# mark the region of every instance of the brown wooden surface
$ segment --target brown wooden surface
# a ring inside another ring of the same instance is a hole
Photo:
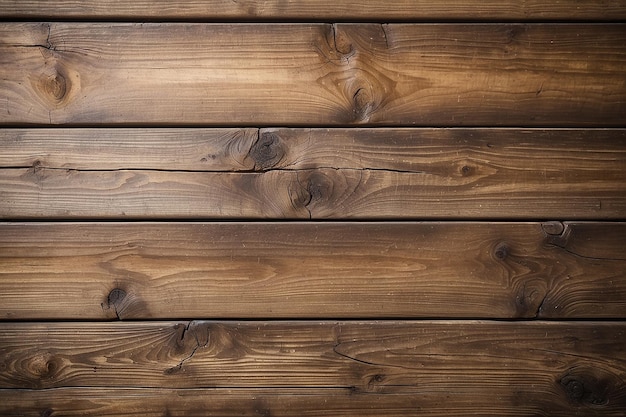
[[[624,417],[626,399],[626,0],[345,0],[235,0],[101,0],[0,0],[0,369],[0,416],[409,416]]]
[[[448,317],[533,318],[622,318],[626,307],[626,230],[623,223],[456,223],[452,222],[386,223],[84,223],[5,223],[0,226],[0,318],[16,320],[49,319],[141,319],[229,317],[279,318]]]
[[[284,389],[302,387],[301,395],[315,388],[345,388],[368,403],[368,397],[359,396],[370,392],[387,410],[399,406],[402,411],[410,404],[418,410],[424,407],[428,416],[439,403],[443,409],[448,400],[456,411],[525,415],[541,411],[547,415],[616,415],[626,407],[625,377],[626,373],[626,325],[622,322],[544,323],[459,321],[396,322],[239,322],[59,323],[1,324],[3,368],[0,372],[2,388],[99,387],[181,388],[186,387],[236,388],[272,388],[285,395]],[[281,408],[272,394],[260,393],[256,407],[268,401],[266,415],[289,412],[289,408]],[[335,408],[346,393],[338,390],[324,395]],[[235,409],[252,411],[250,397]],[[54,407],[54,401],[40,399],[37,407]],[[15,391],[3,390],[0,395],[10,400]],[[296,396],[291,404],[304,406],[302,397]],[[218,410],[233,399],[213,403]],[[110,396],[112,404],[123,405]],[[154,404],[164,406],[163,400]]]
[[[417,219],[450,217],[482,219],[587,218],[622,219],[626,210],[626,129],[287,129],[160,129],[7,129],[0,131],[0,197],[0,216],[6,218],[270,218],[293,219],[345,218],[362,219],[395,218]]]
[[[0,17],[9,18],[49,19],[60,18],[87,19],[127,19],[142,20],[146,19],[207,20],[219,19],[258,20],[298,19],[315,20],[369,20],[382,21],[415,19],[422,20],[546,20],[551,19],[566,20],[613,20],[626,19],[626,4],[621,0],[600,1],[596,0],[561,0],[557,2],[548,2],[540,0],[408,0],[343,0],[339,2],[327,0],[300,0],[296,2],[287,2],[279,0],[179,0],[174,4],[166,0],[137,0],[133,1],[101,0],[94,2],[86,0],[3,0],[0,4]]]
[[[0,28],[0,124],[124,124],[283,125],[287,124],[330,125],[376,124],[381,125],[480,126],[623,126],[626,110],[625,68],[626,64],[626,32],[621,24],[525,24],[419,24],[292,24],[242,25],[98,23],[5,23]]]
[[[506,171],[508,177],[517,177],[518,182],[531,183],[533,177],[542,177],[552,182],[570,175],[580,182],[610,181],[621,175],[626,167],[626,129],[534,129],[500,128],[245,128],[6,128],[0,130],[0,168],[58,168],[78,170],[115,170],[132,169],[205,172],[288,170],[328,168],[384,170],[455,177],[463,173],[461,164],[473,165],[475,169]]]
[[[398,417],[415,415],[434,417],[465,417],[469,415],[491,416],[495,417],[512,416],[590,417],[597,416],[623,417],[623,411],[611,404],[602,406],[566,402],[560,398],[560,393],[537,393],[531,385],[526,385],[514,394],[502,386],[488,392],[476,392],[472,389],[464,390],[457,387],[453,392],[440,392],[426,386],[416,394],[392,394],[364,393],[345,388],[263,389],[132,389],[74,388],[33,391],[11,390],[0,390],[4,403],[0,403],[0,410],[4,416],[17,417],[38,417],[50,415],[77,416],[87,415],[104,417],[121,416],[217,416],[222,417],[247,416],[296,416],[303,415],[315,417],[332,416],[351,417],[374,416]]]

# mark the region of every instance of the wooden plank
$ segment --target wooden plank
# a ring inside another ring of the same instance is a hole
[[[267,410],[260,415],[280,415],[304,406],[309,390],[320,400],[318,388],[345,388],[343,392],[325,394],[333,409],[350,393],[367,402],[379,400],[378,410],[405,410],[408,405],[429,415],[442,415],[442,406],[450,402],[453,412],[472,411],[478,414],[509,415],[617,415],[626,408],[626,324],[622,322],[490,322],[468,321],[378,322],[196,322],[112,323],[3,323],[0,336],[4,365],[0,373],[1,387],[25,387],[37,389],[53,387],[141,387],[133,403],[147,401],[145,388],[273,388],[280,398],[294,388],[304,388],[283,408],[277,404],[279,398],[260,394],[255,403],[249,391],[213,392],[225,394],[209,410],[221,411],[223,407],[239,399],[246,399],[235,409],[249,412],[252,405]],[[54,409],[68,399],[61,392],[44,390],[48,395],[29,407]],[[99,406],[100,401],[84,403],[74,399],[79,408]],[[112,401],[105,409],[114,411],[125,402]],[[0,394],[10,400],[17,392],[3,389]],[[17,398],[36,397],[32,392],[18,391]],[[182,391],[182,404],[187,395],[206,390]],[[353,399],[340,408],[349,413]],[[169,402],[158,401],[153,406],[163,406]],[[323,401],[318,401],[317,412],[321,412]],[[214,397],[210,392],[203,402]]]
[[[257,129],[1,129],[0,182],[0,216],[8,219],[31,218],[281,218],[285,219],[332,218],[376,219],[385,218],[432,219],[447,217],[481,219],[586,218],[623,219],[626,212],[626,129],[418,129],[262,129],[259,136]]]
[[[544,187],[569,175],[578,182],[597,182],[612,180],[626,169],[626,129],[534,129],[470,128],[268,128],[259,129],[188,128],[7,128],[0,130],[0,168],[22,167],[57,168],[80,170],[114,170],[118,169],[188,171],[251,171],[313,169],[324,167],[336,169],[368,169],[412,172],[454,177],[463,172],[462,165],[470,165],[473,171],[497,170],[500,175],[504,172],[519,183],[533,183],[533,177],[546,178]]]
[[[351,125],[355,124],[444,126],[623,126],[626,109],[626,88],[623,69],[626,65],[626,32],[622,24],[527,24],[468,25],[464,24],[275,24],[261,25],[78,23],[3,23],[0,30],[0,124],[54,124],[283,125]]]
[[[241,0],[237,1],[221,0],[191,0],[177,1],[175,6],[166,0],[136,0],[132,2],[113,0],[101,0],[95,3],[85,0],[3,0],[0,4],[0,17],[11,19],[20,18],[37,20],[56,19],[148,19],[203,20],[226,19],[261,20],[295,19],[318,20],[362,20],[387,21],[415,19],[422,20],[544,20],[552,19],[565,20],[613,20],[626,19],[626,6],[622,0],[607,1],[587,0],[562,0],[558,2],[501,0],[389,0],[382,2],[375,0],[344,0],[340,2],[332,2],[328,0],[301,0],[296,3],[277,0]]]
[[[235,171],[254,170],[255,160],[251,157],[261,152],[253,152],[263,144],[255,146],[258,141],[258,129],[221,128],[217,129],[133,128],[100,129],[96,128],[59,128],[15,129],[8,128],[0,130],[0,168],[19,167],[56,168],[86,170],[145,169],[176,171]],[[626,129],[606,136],[619,141],[623,136],[626,150]]]
[[[387,171],[324,168],[320,169],[255,173],[166,172],[138,170],[100,171],[81,171],[40,168],[0,170],[0,218],[7,219],[190,219],[404,219],[498,219],[525,220],[549,218],[622,220],[626,211],[626,171],[613,171],[616,176],[585,182],[590,177],[597,178],[601,171],[563,171],[515,173],[504,184],[493,178],[498,172],[485,166],[461,165],[445,167],[445,175]],[[520,177],[533,182],[519,181]]]
[[[166,416],[217,416],[221,417],[258,416],[292,416],[296,414],[317,417],[335,416],[346,417],[378,416],[401,417],[412,415],[439,417],[465,417],[469,415],[491,416],[495,417],[516,416],[595,417],[622,417],[624,412],[611,404],[605,406],[568,404],[561,400],[554,401],[554,396],[559,394],[535,392],[528,385],[515,394],[500,387],[490,393],[480,393],[477,399],[475,390],[462,391],[458,386],[450,393],[434,392],[426,387],[417,395],[413,394],[364,393],[345,388],[267,389],[119,389],[91,388],[70,388],[32,391],[20,390],[0,390],[0,411],[6,417],[36,417],[57,415],[72,416],[87,415],[100,417],[133,416],[161,417]]]
[[[411,317],[526,318],[623,318],[626,305],[625,223],[457,223],[453,222],[307,223],[6,223],[0,225],[0,318],[15,320],[91,319],[274,318],[404,318]]]

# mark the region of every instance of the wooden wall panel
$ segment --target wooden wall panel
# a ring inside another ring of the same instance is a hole
[[[623,322],[547,323],[457,321],[393,322],[200,322],[3,324],[1,333],[3,365],[0,375],[0,386],[38,389],[55,387],[222,388],[272,388],[279,390],[301,387],[303,392],[320,388],[344,388],[356,393],[372,393],[386,396],[380,400],[393,410],[395,403],[404,408],[409,397],[394,397],[399,394],[411,395],[414,406],[430,409],[449,400],[456,407],[465,407],[464,411],[477,410],[500,410],[507,415],[515,410],[536,408],[549,415],[559,414],[613,415],[626,406],[624,379],[626,372],[626,328]],[[337,400],[329,393],[331,407]],[[495,397],[497,409],[491,409]]]
[[[0,1],[0,387],[0,416],[407,416],[624,416],[626,393],[626,2],[622,0],[399,0],[381,1],[135,0],[10,0]]]
[[[429,24],[296,24],[244,25],[92,23],[7,23],[0,26],[0,124],[42,124],[295,125],[352,125],[357,124],[443,126],[622,126],[626,109],[626,91],[623,68],[626,64],[626,32],[621,25],[568,24],[554,25],[530,24]]]
[[[385,21],[417,19],[424,20],[567,20],[613,20],[626,19],[626,6],[622,0],[561,0],[557,2],[547,2],[539,0],[396,0],[343,0],[339,2],[327,0],[301,0],[294,2],[275,0],[179,0],[174,4],[166,0],[137,0],[133,1],[105,0],[94,2],[83,0],[3,0],[0,4],[0,17],[18,19],[86,19],[109,20],[131,19],[140,21],[148,19],[163,20],[206,20],[223,19],[246,20],[290,20],[295,19],[318,20],[364,20]]]
[[[621,219],[626,211],[626,129],[577,130],[565,129],[261,129],[83,129],[7,129],[0,132],[0,143],[6,152],[0,158],[0,216],[7,218],[178,218],[389,219],[466,218],[481,219],[588,218]]]
[[[402,394],[387,394],[356,392],[351,388],[254,389],[154,389],[68,388],[44,390],[0,390],[0,397],[7,398],[0,406],[3,415],[13,417],[34,417],[59,415],[68,416],[96,415],[102,417],[125,416],[179,416],[183,417],[192,416],[238,417],[243,416],[293,416],[302,414],[313,417],[333,416],[348,417],[377,416],[396,417],[417,415],[431,417],[463,417],[474,415],[499,417],[540,416],[563,417],[622,417],[621,404],[600,406],[575,400],[571,401],[563,400],[561,393],[546,393],[533,391],[532,381],[513,393],[504,386],[492,387],[490,392],[479,392],[477,388],[482,382],[472,388],[443,392],[425,386],[418,393]],[[574,389],[569,392],[578,392],[579,385],[573,384]]]
[[[308,318],[417,317],[564,318],[621,318],[626,310],[626,258],[624,254],[626,231],[622,223],[386,223],[106,223],[102,224],[10,223],[0,224],[0,317],[7,319],[144,319],[202,317]]]

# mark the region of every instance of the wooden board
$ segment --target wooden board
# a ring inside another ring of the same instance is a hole
[[[13,320],[54,319],[84,319],[261,318],[371,318],[394,317],[543,318],[622,318],[626,309],[626,225],[622,223],[404,223],[373,223],[6,223],[0,225],[0,318]]]
[[[94,2],[83,0],[3,0],[0,4],[0,17],[16,19],[23,18],[44,20],[62,18],[82,19],[187,20],[213,20],[217,19],[266,20],[304,19],[309,20],[365,20],[386,21],[416,19],[421,20],[556,20],[617,20],[626,18],[626,5],[620,0],[607,1],[587,0],[562,0],[555,3],[538,0],[422,0],[344,0],[340,2],[325,0],[300,0],[296,2],[287,2],[279,0],[178,0],[175,5],[165,0],[137,0],[133,1],[105,0]]]
[[[380,416],[393,417],[403,417],[410,415],[433,417],[463,417],[474,415],[500,417],[509,416],[600,417],[623,417],[623,411],[612,404],[603,406],[563,400],[560,393],[541,393],[533,391],[534,387],[528,384],[514,394],[502,386],[489,392],[475,392],[482,383],[478,381],[476,389],[461,390],[457,387],[449,393],[434,391],[425,386],[420,393],[394,394],[364,393],[344,388],[260,389],[137,389],[75,388],[32,391],[14,390],[0,390],[0,411],[6,417],[74,416],[88,415],[102,417],[125,416],[182,416],[215,416],[224,417],[257,416],[293,416],[300,413],[313,417],[339,416],[344,417]],[[575,392],[579,385],[574,383],[570,392]]]
[[[234,125],[238,126],[325,125],[510,126],[623,126],[626,109],[626,83],[623,69],[626,65],[626,32],[621,24],[596,25],[592,24],[499,24],[479,25],[457,24],[281,24],[253,25],[98,23],[4,23],[0,28],[0,124],[85,124]]]
[[[260,391],[255,405],[249,391],[239,391],[208,406],[214,412],[240,398],[245,399],[235,409],[251,411],[254,406],[267,410],[260,415],[280,415],[290,410],[275,403],[292,388],[301,388],[300,395],[286,401],[293,407],[304,407],[309,389],[321,401],[319,388],[335,388],[344,390],[326,390],[324,397],[334,409],[349,392],[368,403],[376,399],[378,410],[405,410],[409,405],[430,415],[449,402],[452,410],[482,414],[543,413],[551,415],[615,415],[626,407],[626,326],[623,322],[603,323],[439,321],[407,322],[195,322],[113,323],[6,323],[1,325],[0,338],[4,366],[0,371],[0,383],[3,388],[16,387],[38,389],[54,387],[229,388],[274,388],[274,395]],[[122,391],[122,403],[113,400],[104,410],[115,411],[127,401],[132,408],[154,395],[155,390],[141,390],[134,399]],[[62,392],[52,390],[52,394],[38,400],[35,407],[54,410],[68,400]],[[86,403],[77,398],[73,401],[79,408],[100,406],[105,391],[96,391],[96,401]],[[7,410],[16,391],[2,390],[1,408]],[[37,392],[17,391],[17,398],[37,398]],[[159,400],[150,407],[168,405],[169,401]],[[182,400],[195,391],[173,391],[182,393]],[[322,401],[314,409],[322,411]]]
[[[622,219],[626,210],[626,129],[277,129],[42,129],[6,129],[0,131],[0,216],[6,219],[35,218],[241,218],[319,219],[324,218],[385,219],[435,219],[442,218],[509,219],[563,218],[576,219]]]

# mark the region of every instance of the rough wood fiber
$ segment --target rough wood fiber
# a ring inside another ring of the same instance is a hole
[[[194,317],[269,318],[457,317],[514,318],[622,318],[626,307],[626,259],[624,252],[626,232],[624,223],[383,223],[107,223],[103,224],[7,223],[0,225],[0,318],[16,320],[51,319],[165,319]]]
[[[0,168],[57,168],[77,170],[154,170],[211,172],[289,170],[325,168],[385,170],[412,173],[424,173],[452,177],[468,171],[462,165],[483,165],[468,168],[474,171],[488,169],[506,171],[519,182],[530,183],[533,176],[541,176],[551,183],[569,174],[576,177],[577,182],[585,182],[581,175],[596,175],[585,180],[590,182],[609,181],[623,173],[626,168],[626,129],[408,128],[265,128],[261,129],[185,128],[5,128],[0,131]]]
[[[3,0],[0,4],[0,17],[9,18],[47,19],[65,18],[106,20],[110,19],[143,20],[148,19],[203,20],[226,19],[249,20],[285,20],[292,19],[315,20],[367,20],[382,21],[405,20],[550,20],[613,20],[626,19],[626,6],[622,0],[561,0],[557,2],[548,2],[540,0],[409,0],[343,0],[339,2],[327,0],[300,0],[296,2],[277,0],[178,0],[175,4],[168,0],[136,0],[132,1],[102,0],[95,2],[84,0]]]
[[[252,25],[67,23],[4,23],[0,28],[0,124],[157,124],[282,125],[286,124],[331,125],[377,124],[382,125],[487,126],[622,126],[626,109],[626,90],[624,70],[626,63],[626,32],[621,25],[565,24],[560,25],[526,24],[469,25],[465,24],[280,24]]]
[[[596,417],[623,417],[623,411],[613,405],[601,406],[564,401],[555,397],[562,394],[548,393],[535,393],[528,383],[521,392],[513,393],[501,387],[488,393],[456,388],[453,392],[435,392],[427,386],[417,393],[399,394],[358,392],[350,388],[254,389],[153,389],[68,388],[45,390],[0,390],[0,397],[6,397],[5,403],[0,403],[0,410],[4,416],[17,417],[35,417],[59,415],[68,416],[82,416],[86,415],[103,417],[124,416],[202,416],[237,417],[248,415],[255,416],[285,416],[304,415],[314,417],[336,416],[345,417],[379,416],[392,417],[402,417],[416,415],[430,417],[464,417],[471,415],[501,417],[505,416]],[[573,384],[575,393],[581,385]]]
[[[283,389],[307,386],[299,392],[304,395],[319,388],[345,388],[367,403],[375,397],[387,409],[407,410],[408,405],[431,414],[451,403],[452,411],[481,414],[526,415],[531,412],[547,415],[618,415],[626,406],[626,325],[622,322],[544,323],[459,321],[415,322],[204,322],[198,322],[1,324],[3,368],[0,372],[0,384],[3,388],[100,387],[182,388],[186,387],[237,388],[274,388],[284,394]],[[259,392],[256,407],[266,403],[264,415],[280,414],[289,411],[277,405],[275,395]],[[331,409],[336,407],[347,391],[326,391]],[[240,391],[228,400],[218,400],[213,406],[219,410],[239,396],[245,398],[251,391]],[[55,400],[40,399],[36,407],[56,409]],[[249,397],[235,409],[253,412]],[[98,400],[92,403],[75,401],[79,408],[97,406]],[[303,397],[297,396],[291,400],[293,405],[305,406]],[[16,391],[2,390],[0,394],[10,400]],[[18,395],[28,398],[28,391],[17,391]],[[378,397],[360,396],[367,393]]]
[[[381,218],[430,219],[447,217],[483,219],[582,218],[621,219],[626,211],[626,131],[622,129],[578,130],[564,129],[261,129],[158,129],[6,129],[0,132],[0,144],[5,151],[0,157],[0,216],[6,218],[279,218],[283,219],[334,218],[372,219]]]
[[[0,195],[0,230],[0,416],[410,416],[624,417],[626,393],[626,2],[621,0],[361,0],[264,0],[101,0],[0,0]],[[333,219],[337,222],[206,223],[212,219]],[[347,222],[354,219],[406,221]]]

